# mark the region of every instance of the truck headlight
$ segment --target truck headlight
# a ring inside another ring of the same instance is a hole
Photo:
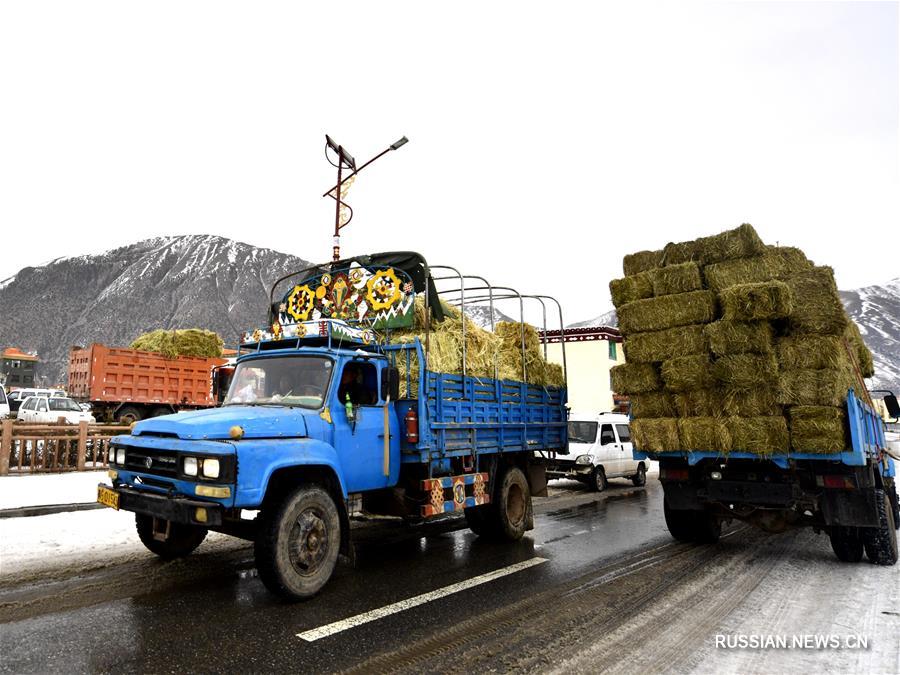
[[[115,459],[116,464],[123,465],[124,467],[125,461],[125,457],[126,453],[124,448],[116,448]]]
[[[592,464],[592,459],[590,455],[585,454],[580,456],[576,458],[576,464],[583,465],[587,465]]]
[[[218,478],[220,474],[220,463],[218,459],[205,458],[202,463],[202,473],[204,477],[211,478]]]
[[[183,470],[186,475],[191,476],[198,476],[198,462],[197,458],[191,457],[186,457],[183,461]]]

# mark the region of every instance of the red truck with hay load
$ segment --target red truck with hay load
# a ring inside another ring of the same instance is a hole
[[[144,419],[186,410],[194,410],[213,407],[219,404],[218,391],[228,391],[226,359],[214,357],[200,357],[178,356],[170,358],[161,354],[128,348],[109,347],[98,342],[84,348],[74,346],[70,351],[68,378],[68,393],[79,402],[89,403],[96,418],[128,424]]]
[[[896,529],[900,523],[893,452],[864,380],[874,374],[872,356],[841,303],[831,268],[813,265],[799,249],[765,245],[749,224],[731,231],[624,257],[625,277],[610,282],[627,362],[612,369],[614,391],[630,396],[635,458],[659,460],[666,524],[676,540],[709,543],[717,541],[724,521],[740,520],[774,533],[805,525],[828,534],[835,554],[841,561],[858,562],[864,554],[875,564],[894,565],[898,558]],[[885,391],[884,405],[894,419],[899,415],[896,397]]]

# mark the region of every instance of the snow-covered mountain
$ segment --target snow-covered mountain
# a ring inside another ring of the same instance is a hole
[[[877,374],[872,378],[870,386],[874,389],[890,389],[900,395],[900,276],[882,285],[876,285],[848,291],[839,291],[840,296],[849,315],[858,325],[868,347],[872,351]],[[617,326],[617,318],[614,309],[592,319],[568,325],[569,328],[604,325],[609,326]]]
[[[489,305],[468,305],[465,310],[465,314],[478,326],[485,329],[489,329],[491,325],[491,313]],[[493,323],[495,325],[501,321],[512,321],[514,320],[495,307],[493,311]]]
[[[240,331],[265,324],[270,283],[284,274],[309,265],[297,257],[215,236],[202,235],[153,238],[97,255],[58,259],[40,267],[26,267],[9,279],[0,281],[0,347],[11,346],[37,351],[42,361],[37,374],[47,377],[48,383],[65,382],[69,346],[97,342],[118,346],[127,345],[141,332],[159,328],[200,327],[216,331],[230,344],[236,343]]]
[[[896,393],[900,394],[900,276],[882,285],[871,286],[849,291],[840,291],[840,296],[849,315],[858,325],[867,345],[873,353],[876,374],[872,381],[872,387],[892,389]]]

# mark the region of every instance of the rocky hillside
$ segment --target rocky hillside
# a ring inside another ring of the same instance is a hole
[[[198,327],[217,331],[229,345],[236,343],[239,331],[265,323],[270,283],[281,275],[309,265],[300,258],[215,236],[178,236],[152,239],[97,255],[60,259],[41,267],[27,267],[0,284],[0,346],[13,346],[37,352],[43,361],[37,373],[47,377],[48,383],[65,382],[69,346],[97,342],[120,346],[129,344],[138,334],[152,329]]]

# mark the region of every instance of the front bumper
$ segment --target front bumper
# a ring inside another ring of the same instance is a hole
[[[172,497],[144,492],[120,485],[116,485],[110,488],[119,494],[119,509],[143,514],[178,523],[211,527],[221,526],[225,510],[223,506],[214,502],[194,500],[182,497]],[[197,520],[196,515],[198,508],[205,509],[206,521]],[[111,486],[100,484],[107,488]]]
[[[587,464],[577,464],[573,461],[557,461],[550,463],[547,467],[547,473],[548,477],[561,478],[559,477],[579,479],[590,476],[594,469],[593,465]]]

